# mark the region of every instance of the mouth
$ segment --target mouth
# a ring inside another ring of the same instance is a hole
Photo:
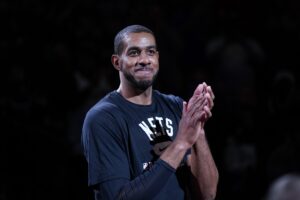
[[[138,76],[146,77],[154,75],[153,74],[153,70],[152,68],[142,67],[144,68],[139,68],[135,69],[135,74]]]
[[[135,69],[135,72],[142,71],[152,71],[152,68],[148,67],[139,67]]]

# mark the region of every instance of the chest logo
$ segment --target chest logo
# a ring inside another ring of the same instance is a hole
[[[162,135],[166,135],[170,137],[172,137],[174,133],[173,132],[173,124],[172,120],[168,118],[158,117],[151,117],[146,120],[139,123],[139,127],[143,130],[148,137],[150,141],[152,141],[157,137],[161,136]]]
[[[164,118],[155,117],[157,118],[148,118],[148,122],[150,122],[150,126],[143,126],[147,123],[144,122],[140,123],[140,127],[142,128],[149,138],[150,139],[150,143],[153,147],[152,152],[151,150],[152,155],[153,153],[154,159],[158,158],[169,145],[172,141],[171,136],[173,136],[173,129],[172,125],[173,125],[172,121],[170,119],[166,118],[166,120],[162,120]],[[165,126],[162,125],[164,121],[166,122]]]

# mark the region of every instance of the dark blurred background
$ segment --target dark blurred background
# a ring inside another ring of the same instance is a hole
[[[159,46],[161,67],[160,74],[155,87],[163,92],[175,94],[186,99],[190,97],[197,84],[204,81],[211,85],[216,96],[212,119],[207,122],[207,136],[220,173],[220,180],[217,200],[237,199],[262,200],[270,184],[275,178],[290,172],[300,172],[299,154],[300,140],[299,117],[299,72],[300,22],[298,2],[290,0],[242,1],[234,0],[224,1],[216,0],[168,2],[153,0],[137,1],[109,0],[105,1],[85,0],[40,1],[36,0],[16,1],[5,0],[0,2],[1,34],[0,40],[1,64],[1,89],[0,106],[1,110],[0,169],[0,200],[70,199],[75,200],[92,199],[91,191],[87,187],[87,165],[82,153],[80,141],[82,122],[87,109],[108,92],[118,87],[118,74],[113,68],[110,62],[110,57],[113,51],[113,39],[117,31],[130,24],[143,24],[155,32]]]

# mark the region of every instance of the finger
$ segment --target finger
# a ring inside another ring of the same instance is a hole
[[[202,93],[204,88],[203,84],[199,84],[195,90],[194,93],[194,95],[200,95]]]
[[[204,91],[206,92],[207,90],[207,86],[206,82],[201,83],[203,84]]]
[[[208,106],[204,106],[204,110],[207,117],[207,119],[211,117],[212,115],[212,113],[209,107]]]
[[[215,96],[210,85],[209,87],[208,85],[207,90],[207,91],[211,96],[214,101],[215,97]]]
[[[187,111],[187,108],[188,106],[186,101],[183,101],[182,115],[185,115]]]
[[[188,110],[189,108],[189,107],[195,104],[198,100],[198,98],[203,98],[204,94],[200,93],[201,94],[194,94],[190,99],[188,103]]]
[[[201,122],[203,126],[207,120],[212,116],[212,114],[210,110],[206,105],[204,108],[204,109],[203,113],[205,114],[202,114],[200,118],[200,122]]]
[[[205,111],[199,111],[195,113],[192,119],[194,125],[198,124],[200,122],[205,122],[207,117],[206,118],[206,114]]]
[[[205,98],[201,96],[200,98],[200,95],[197,99],[197,100],[189,109],[189,114],[192,118],[195,114],[195,113],[199,113],[199,112],[203,111],[204,107],[206,104],[206,98]]]
[[[207,101],[207,104],[210,109],[213,109],[211,108],[215,105],[214,104],[213,100],[210,94],[208,92],[207,94],[206,92],[205,97]]]

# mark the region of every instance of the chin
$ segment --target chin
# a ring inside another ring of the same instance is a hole
[[[145,80],[141,81],[138,81],[134,84],[136,88],[137,88],[141,90],[145,90],[152,86],[153,82],[152,80]]]
[[[124,73],[125,78],[132,84],[132,86],[140,90],[145,90],[152,86],[155,79],[156,79],[157,73],[150,77],[145,77],[141,78],[135,77],[132,75],[128,73]]]

